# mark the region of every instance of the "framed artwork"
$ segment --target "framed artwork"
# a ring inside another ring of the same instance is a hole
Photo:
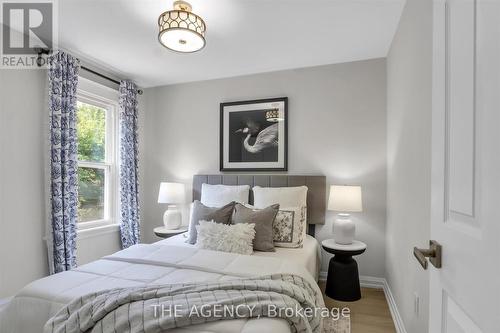
[[[287,97],[225,103],[220,103],[220,171],[287,171],[288,119],[288,101]]]

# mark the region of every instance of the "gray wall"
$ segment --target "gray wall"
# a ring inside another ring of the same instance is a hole
[[[46,70],[0,70],[0,223],[0,298],[13,295],[26,284],[48,274],[47,251],[43,238],[45,234],[46,199],[45,172],[45,144],[48,128],[48,115],[46,97]],[[77,261],[82,264],[119,250],[120,242],[118,231],[101,234],[97,233],[90,235],[79,234],[77,238]]]
[[[388,175],[387,198],[387,228],[386,277],[408,332],[419,333],[428,331],[428,304],[429,282],[427,272],[423,270],[413,257],[412,248],[417,245],[423,247],[428,243],[430,232],[430,186],[431,146],[432,58],[432,0],[408,0],[402,15],[399,26],[387,59],[387,113]],[[414,291],[420,296],[420,309],[418,317],[414,312]]]
[[[48,272],[46,248],[42,238],[44,234],[45,202],[44,173],[44,128],[46,128],[45,105],[45,86],[46,72],[42,70],[0,70],[0,157],[0,194],[0,297],[11,295],[20,288],[32,280],[45,276]]]
[[[181,181],[187,185],[189,200],[192,175],[199,173],[219,173],[219,106],[221,102],[284,96],[289,96],[289,174],[326,174],[328,184],[362,184],[364,193],[364,212],[353,216],[357,225],[357,238],[368,243],[368,251],[359,258],[360,274],[383,278],[385,263],[386,175],[386,67],[384,59],[372,60],[284,71],[225,79],[175,85],[146,89],[142,111],[145,115],[144,140],[144,157],[141,162],[142,188],[142,239],[148,243],[157,240],[151,229],[162,224],[162,213],[166,206],[157,204],[157,195],[160,181]],[[317,236],[319,240],[332,237],[331,224],[334,215],[328,211],[326,225],[317,228]],[[323,270],[327,268],[328,260],[324,253]]]

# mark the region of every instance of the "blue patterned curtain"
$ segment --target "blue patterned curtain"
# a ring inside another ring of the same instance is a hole
[[[77,156],[76,105],[77,101],[76,97],[78,80],[79,60],[70,55],[63,52],[57,52],[49,57],[48,64],[49,103],[50,123],[50,220],[52,232],[48,236],[49,263],[51,273],[56,273],[68,270],[76,267],[76,241],[77,219],[78,191]]]
[[[129,81],[122,81],[119,88],[120,96],[119,104],[120,108],[119,116],[120,126],[120,187],[121,209],[121,226],[120,224],[122,247],[124,248],[139,243],[140,237],[139,205],[138,198],[138,113],[137,88],[135,84]]]

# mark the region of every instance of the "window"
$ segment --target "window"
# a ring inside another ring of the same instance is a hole
[[[80,91],[78,95],[77,108],[78,168],[79,183],[78,194],[78,220],[80,228],[88,228],[115,223],[117,183],[115,178],[117,173],[116,160],[116,148],[117,128],[115,115],[117,107],[115,102]]]

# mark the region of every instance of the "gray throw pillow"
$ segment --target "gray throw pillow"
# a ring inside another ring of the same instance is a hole
[[[254,250],[260,251],[271,252],[275,251],[273,240],[273,222],[279,210],[279,204],[272,205],[263,209],[252,209],[238,203],[234,206],[234,212],[232,218],[232,224],[247,223],[251,223],[255,224],[255,233],[256,233],[253,245]]]
[[[193,204],[193,210],[189,228],[189,235],[186,243],[192,244],[196,244],[197,240],[197,231],[196,227],[199,223],[200,220],[211,221],[218,223],[227,224],[231,224],[231,216],[234,208],[235,202],[232,202],[220,208],[213,208],[203,205],[200,201],[196,200]]]

